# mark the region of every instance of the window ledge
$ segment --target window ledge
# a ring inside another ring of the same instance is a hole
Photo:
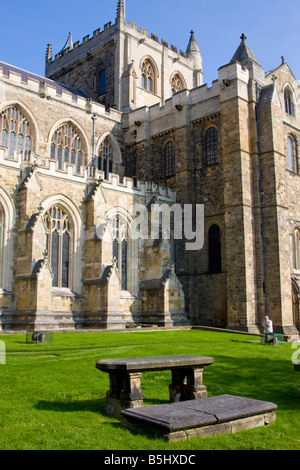
[[[158,98],[160,99],[161,97],[156,93],[152,91],[150,91],[145,88],[141,87],[136,87],[143,91],[148,93],[149,94],[153,95]]]
[[[52,295],[56,297],[76,297],[77,295],[69,288],[65,288],[53,287],[52,290]]]

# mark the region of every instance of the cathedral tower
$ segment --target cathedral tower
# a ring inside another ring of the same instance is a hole
[[[105,24],[103,30],[99,28],[93,32],[93,36],[87,35],[81,41],[74,42],[70,32],[64,47],[52,58],[51,44],[47,46],[45,76],[73,88],[80,89],[94,100],[102,104],[107,108],[111,107],[119,110],[128,111],[145,105],[162,104],[175,93],[184,89],[191,89],[196,86],[202,85],[203,78],[202,63],[202,57],[193,32],[192,32],[186,52],[178,51],[177,47],[169,44],[163,39],[159,41],[158,36],[153,33],[149,34],[145,28],[138,29],[136,24],[125,21],[125,4],[124,0],[119,0],[117,4],[115,24],[109,23]]]

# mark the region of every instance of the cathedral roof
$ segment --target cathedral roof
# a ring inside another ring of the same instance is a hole
[[[22,69],[0,61],[0,67],[3,71],[3,75],[8,76],[9,78],[10,72],[19,74],[23,83],[28,83],[28,79],[32,79],[40,82],[44,82],[56,89],[57,93],[61,95],[62,91],[67,91],[72,94],[73,97],[79,96],[87,99],[88,95],[81,90],[72,88],[68,86],[52,80],[33,73],[27,71]]]
[[[238,62],[242,62],[246,60],[250,60],[257,63],[259,65],[260,65],[258,61],[249,47],[246,42],[246,37],[243,33],[241,37],[241,42],[239,46],[231,60],[230,63],[231,64],[238,61]]]

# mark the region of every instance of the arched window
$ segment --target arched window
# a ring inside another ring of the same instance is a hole
[[[212,165],[218,163],[219,160],[218,155],[218,132],[216,128],[214,127],[210,127],[206,132],[205,136],[204,137],[204,151],[205,163],[207,166]]]
[[[300,269],[300,229],[298,228],[296,228],[293,233],[293,241],[292,239],[293,245],[293,254],[292,259],[293,265],[293,269],[298,270]]]
[[[154,73],[154,69],[151,63],[148,59],[147,59],[143,61],[141,69],[141,87],[146,90],[151,92],[155,92],[155,86],[154,80],[155,76]]]
[[[177,74],[176,74],[172,77],[171,84],[171,89],[172,95],[175,93],[184,89],[184,86],[181,77]]]
[[[175,147],[174,142],[175,141],[171,140],[166,143],[166,144],[163,149],[162,159],[161,166],[161,174],[163,178],[169,178],[175,175]]]
[[[58,287],[65,288],[70,287],[70,262],[71,252],[70,254],[71,245],[72,225],[69,216],[65,210],[58,205],[56,205],[49,208],[44,215],[44,220],[46,228],[47,246],[48,255],[53,275],[53,287]]]
[[[297,172],[297,159],[296,144],[295,140],[292,136],[288,136],[287,138],[288,152],[288,169],[293,172]]]
[[[217,273],[221,272],[222,268],[221,255],[221,238],[220,229],[218,225],[215,224],[210,227],[208,235],[209,261],[209,273]]]
[[[285,112],[290,115],[295,116],[295,108],[293,100],[293,97],[291,89],[287,86],[284,91],[284,92]]]
[[[15,157],[15,151],[19,151],[24,155],[25,159],[29,158],[32,145],[32,139],[30,125],[28,121],[18,106],[10,106],[1,112],[0,117],[0,145],[8,150],[8,157],[13,158]]]
[[[76,173],[80,173],[81,167],[84,163],[84,159],[82,147],[82,143],[78,132],[75,128],[71,123],[65,123],[57,129],[54,133],[52,137],[51,144],[51,151],[50,158],[56,160],[58,164],[58,168],[61,169],[63,168],[63,162],[71,164],[75,166]]]
[[[104,178],[108,180],[108,174],[113,172],[113,150],[111,142],[108,136],[105,139],[100,145],[97,168],[105,173],[104,174]]]
[[[129,256],[128,249],[129,251],[128,234],[128,227],[126,222],[119,215],[115,215],[112,221],[113,252],[113,259],[115,260],[121,281],[121,286],[122,290],[127,290],[128,284],[128,262]]]

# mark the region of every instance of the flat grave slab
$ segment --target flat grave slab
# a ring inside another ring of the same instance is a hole
[[[233,433],[243,429],[249,429],[267,425],[273,423],[276,418],[274,411],[278,407],[274,403],[225,394],[218,396],[205,398],[198,400],[190,400],[169,404],[156,405],[126,409],[121,412],[124,426],[137,430],[149,432],[163,437],[170,441],[186,439],[199,436],[204,437],[220,433]]]

